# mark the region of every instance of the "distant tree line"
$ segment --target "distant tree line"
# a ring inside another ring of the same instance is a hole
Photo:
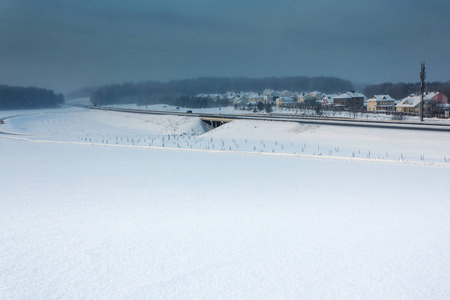
[[[25,109],[50,108],[57,107],[64,102],[64,96],[61,94],[56,94],[51,90],[33,87],[16,87],[4,85],[0,85],[0,110]]]
[[[222,94],[228,91],[246,91],[263,92],[265,89],[299,91],[320,91],[326,93],[333,93],[345,91],[354,89],[352,83],[349,81],[333,77],[310,77],[299,76],[295,77],[274,77],[251,79],[253,78],[230,78],[208,77],[195,79],[175,80],[167,82],[152,81],[135,83],[131,82],[120,84],[116,84],[100,87],[93,92],[90,97],[92,103],[96,105],[137,103],[142,105],[151,104],[175,104],[179,101],[185,101],[178,98],[185,96],[194,96],[201,93],[210,94],[216,93]]]
[[[374,85],[370,85],[366,86],[364,90],[364,94],[368,97],[375,95],[383,94],[387,94],[395,99],[400,100],[412,94],[420,93],[420,83],[405,83],[401,82],[399,83],[385,83]],[[445,82],[430,82],[426,83],[425,87],[426,87],[425,91],[431,92],[435,92],[440,91],[444,94],[449,97],[450,95],[450,81]]]
[[[224,107],[232,105],[232,103],[227,99],[222,99],[216,100],[216,101],[210,98],[206,97],[184,96],[179,96],[175,101],[174,105],[182,107],[195,108],[203,108],[220,107]]]

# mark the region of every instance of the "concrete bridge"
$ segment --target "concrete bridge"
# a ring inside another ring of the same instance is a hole
[[[211,126],[213,129],[218,127],[226,123],[233,121],[233,119],[225,118],[207,117],[201,117],[201,120],[205,123]]]

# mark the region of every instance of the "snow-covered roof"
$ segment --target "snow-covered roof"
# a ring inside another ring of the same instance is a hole
[[[271,89],[265,89],[263,93],[264,95],[269,96],[277,96],[281,93],[279,91],[275,91]]]
[[[359,98],[361,97],[365,99],[366,98],[365,95],[361,94],[362,93],[350,91],[339,95],[333,98],[338,99],[344,99]]]
[[[327,103],[332,103],[334,102],[334,98],[335,98],[339,95],[337,94],[325,94],[322,98],[322,100],[329,102]]]
[[[279,94],[282,96],[287,97],[294,96],[294,93],[290,91],[286,90],[284,90]]]
[[[424,95],[426,95],[426,97],[430,98],[430,99],[438,95],[439,95],[440,92],[428,92]]]
[[[447,96],[441,92],[437,91],[439,92],[427,92],[425,95],[430,98],[432,99],[440,95],[441,95],[445,98],[447,98]]]
[[[240,105],[247,104],[249,99],[247,95],[243,95],[239,97],[236,97],[235,101],[234,102],[234,103],[239,105],[240,103]]]
[[[236,96],[236,94],[238,93],[229,91],[227,92],[223,95],[227,98],[231,98],[235,96]]]
[[[415,95],[411,95],[403,99],[402,100],[399,104],[396,105],[396,107],[414,107],[420,104],[420,96]],[[423,99],[424,101],[428,101],[433,100],[427,96],[426,95]]]
[[[322,92],[316,91],[314,91],[307,94],[318,98],[319,98],[323,96],[324,94]]]
[[[198,93],[196,97],[206,98],[210,98],[214,99],[215,98],[222,99],[224,96],[220,94],[210,94],[200,93],[199,95]]]
[[[375,95],[371,98],[366,101],[368,101],[372,102],[373,101],[394,101],[396,100],[391,97],[392,96],[385,94],[387,95]]]
[[[249,96],[249,98],[254,99],[263,99],[266,97],[262,95],[256,95],[258,94]]]

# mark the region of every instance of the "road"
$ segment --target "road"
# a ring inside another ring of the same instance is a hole
[[[424,122],[402,121],[394,121],[388,120],[382,121],[349,119],[349,118],[320,117],[310,116],[297,116],[266,114],[222,114],[200,113],[175,112],[167,111],[158,111],[134,109],[107,107],[97,107],[86,105],[74,105],[74,106],[92,109],[113,111],[144,114],[165,115],[172,115],[194,117],[199,117],[203,119],[220,120],[227,122],[231,120],[256,120],[271,121],[294,122],[304,124],[326,125],[339,126],[351,126],[375,128],[396,129],[414,130],[435,131],[450,132],[450,124],[430,123]]]
[[[15,116],[10,116],[2,118],[0,118],[0,125],[4,124],[5,122],[5,120],[10,119],[15,117],[19,117],[24,115],[17,115]],[[19,133],[14,133],[2,131],[0,128],[0,134],[7,135],[24,135]]]

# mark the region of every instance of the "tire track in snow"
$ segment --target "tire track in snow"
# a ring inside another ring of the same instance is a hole
[[[9,116],[4,118],[0,118],[0,124],[5,124],[4,121],[10,119],[20,117],[22,117],[35,115],[37,114],[30,114],[28,115],[23,115]],[[8,135],[21,136],[25,135],[25,134],[10,132],[8,132],[0,130],[0,134],[4,135]]]

